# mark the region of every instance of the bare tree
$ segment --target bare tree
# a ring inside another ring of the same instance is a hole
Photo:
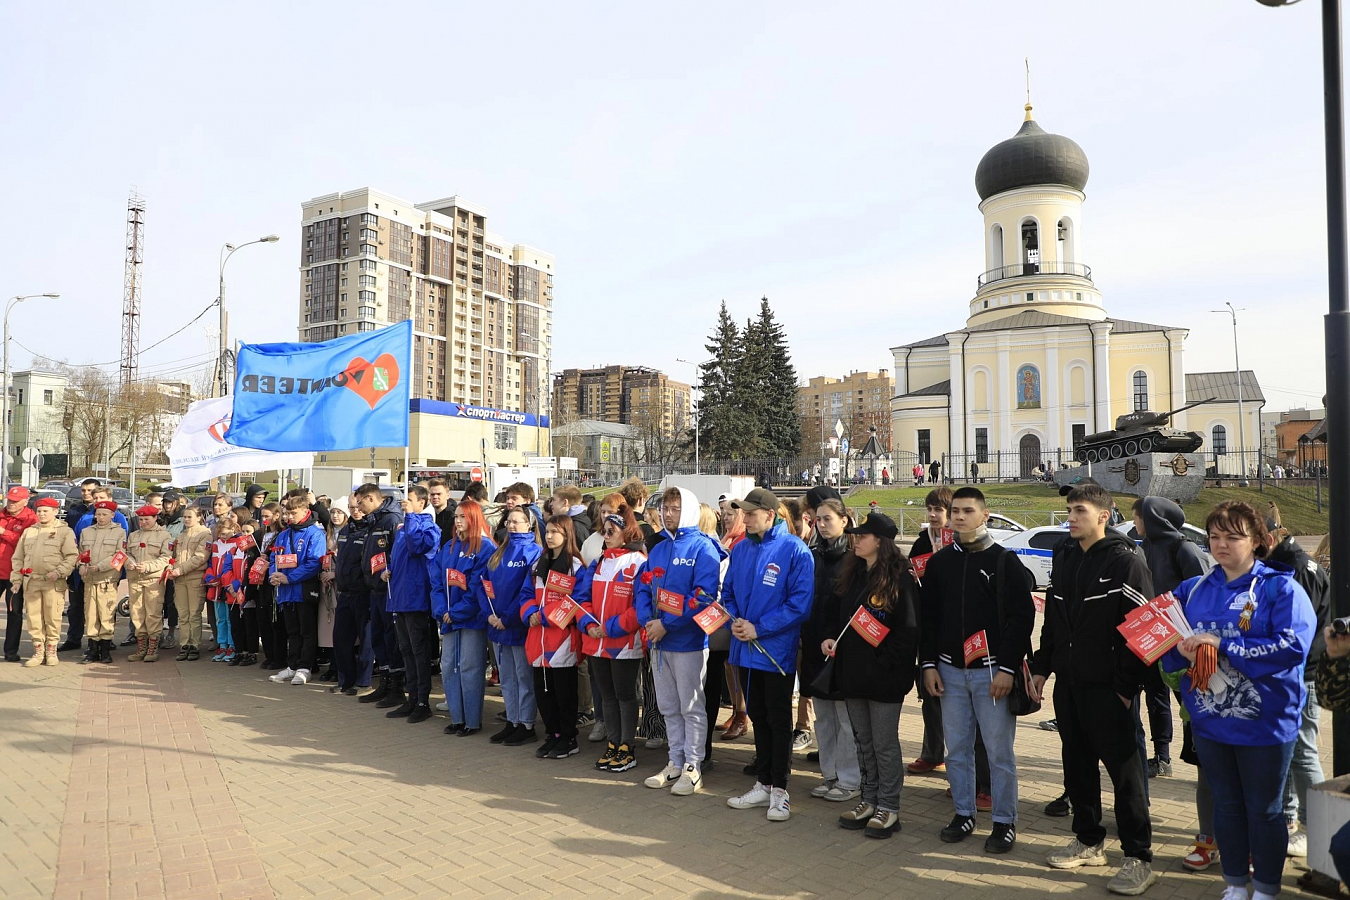
[[[93,367],[71,365],[63,361],[36,358],[33,365],[65,375],[68,386],[64,394],[62,425],[73,470],[92,471],[96,462],[104,461],[105,449],[110,461],[122,457],[129,459],[133,434],[139,442],[138,449],[143,457],[158,457],[167,443],[164,432],[173,433],[166,414],[166,399],[152,381],[135,382],[123,390],[115,375]]]
[[[638,454],[640,463],[649,466],[658,466],[663,473],[673,462],[688,458],[688,436],[682,428],[667,427],[664,417],[664,411],[659,404],[652,403],[633,408],[630,424],[638,430]]]

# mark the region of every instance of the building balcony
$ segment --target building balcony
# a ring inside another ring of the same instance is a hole
[[[1067,276],[1079,278],[1092,282],[1091,267],[1077,263],[1052,261],[1040,263],[1021,263],[1003,266],[985,272],[977,278],[977,290],[992,283],[1008,279],[1041,276]]]

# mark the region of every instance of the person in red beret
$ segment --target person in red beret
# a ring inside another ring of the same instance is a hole
[[[77,543],[79,554],[79,574],[85,589],[85,633],[91,644],[87,662],[111,663],[118,585],[126,555],[127,532],[112,519],[118,507],[112,500],[100,500],[94,503],[94,524],[81,530]]]
[[[165,585],[162,573],[173,565],[172,550],[173,536],[158,523],[159,508],[147,505],[136,511],[138,526],[133,538],[128,541],[128,558],[125,565],[132,622],[136,629],[138,651],[128,656],[128,661],[154,662],[158,660],[159,643],[162,629]]]
[[[19,645],[24,621],[22,592],[19,587],[19,578],[12,570],[12,557],[22,532],[37,521],[36,513],[26,505],[30,495],[27,488],[17,485],[10,488],[6,495],[6,504],[0,511],[0,593],[5,594],[7,617],[7,622],[3,648],[5,662],[19,662]]]
[[[13,570],[21,575],[29,633],[34,645],[34,656],[23,663],[25,667],[58,665],[57,648],[65,599],[66,579],[76,566],[78,555],[73,531],[56,517],[59,502],[53,498],[42,498],[35,503],[38,523],[24,531],[16,547],[12,562]]]

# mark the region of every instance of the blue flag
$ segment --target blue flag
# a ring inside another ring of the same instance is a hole
[[[412,324],[409,320],[383,329],[322,342],[242,345],[238,354],[232,419],[224,440],[236,446],[273,451],[341,451],[377,446],[406,446],[409,438],[409,388]]]

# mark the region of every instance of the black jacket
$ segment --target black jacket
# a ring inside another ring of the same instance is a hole
[[[368,525],[367,519],[350,519],[336,535],[335,584],[339,593],[350,594],[368,594],[369,589],[363,574],[364,551]]]
[[[984,630],[991,658],[974,660],[969,667],[994,665],[1013,675],[1031,650],[1031,636],[1035,619],[1035,607],[1026,570],[1015,553],[995,543],[983,550],[970,551],[957,544],[942,549],[930,559],[921,587],[921,639],[919,657],[922,667],[935,667],[939,661],[960,668],[967,668],[963,647],[968,638]],[[1000,618],[996,585],[999,560],[1005,554],[1003,610]]]
[[[1147,564],[1131,540],[1113,529],[1084,552],[1077,540],[1068,539],[1055,548],[1040,645],[1031,664],[1033,674],[1047,677],[1053,672],[1061,682],[1073,685],[1109,685],[1120,696],[1133,697],[1144,680],[1145,665],[1127,646],[1116,626],[1122,623],[1127,612],[1155,596]]]
[[[1317,619],[1317,626],[1305,666],[1305,681],[1312,681],[1315,667],[1320,659],[1325,655],[1326,645],[1324,630],[1332,620],[1331,593],[1328,575],[1302,548],[1292,537],[1287,537],[1273,549],[1265,561],[1276,567],[1290,568],[1295,581],[1303,587],[1311,602]]]
[[[389,563],[395,533],[402,524],[404,517],[399,501],[392,497],[386,497],[382,505],[375,512],[364,518],[368,522],[362,555],[362,576],[372,594],[388,594],[388,585],[382,578],[381,573],[371,574],[371,561],[377,554],[384,554],[386,570]]]
[[[801,658],[798,670],[802,696],[815,696],[809,685],[825,664],[825,658],[819,647],[823,641],[838,636],[838,627],[834,627],[833,610],[829,608],[829,599],[835,588],[835,582],[842,563],[849,553],[848,539],[845,535],[830,544],[816,540],[810,547],[815,561],[815,590],[811,612],[801,628]],[[826,699],[841,699],[838,695]]]
[[[588,514],[584,511],[576,514],[569,514],[574,528],[575,538],[578,547],[590,536],[593,530],[593,524]]]
[[[1148,497],[1143,500],[1140,511],[1145,531],[1140,545],[1152,577],[1153,589],[1157,595],[1173,590],[1185,579],[1206,575],[1210,568],[1199,548],[1182,535],[1180,527],[1185,521],[1184,511],[1174,502],[1162,497]]]
[[[441,531],[440,546],[443,547],[453,539],[455,534],[454,520],[457,504],[454,500],[450,500],[445,509],[434,514],[435,523]]]
[[[866,568],[858,565],[851,582],[840,592],[832,592],[827,603],[832,637],[844,632],[836,646],[831,687],[838,695],[848,699],[863,699],[886,703],[900,703],[913,687],[917,667],[915,653],[919,638],[917,590],[912,578],[907,574],[891,611],[875,608],[870,601]],[[891,630],[875,649],[852,628],[844,628],[857,609],[865,604],[869,613]]]

